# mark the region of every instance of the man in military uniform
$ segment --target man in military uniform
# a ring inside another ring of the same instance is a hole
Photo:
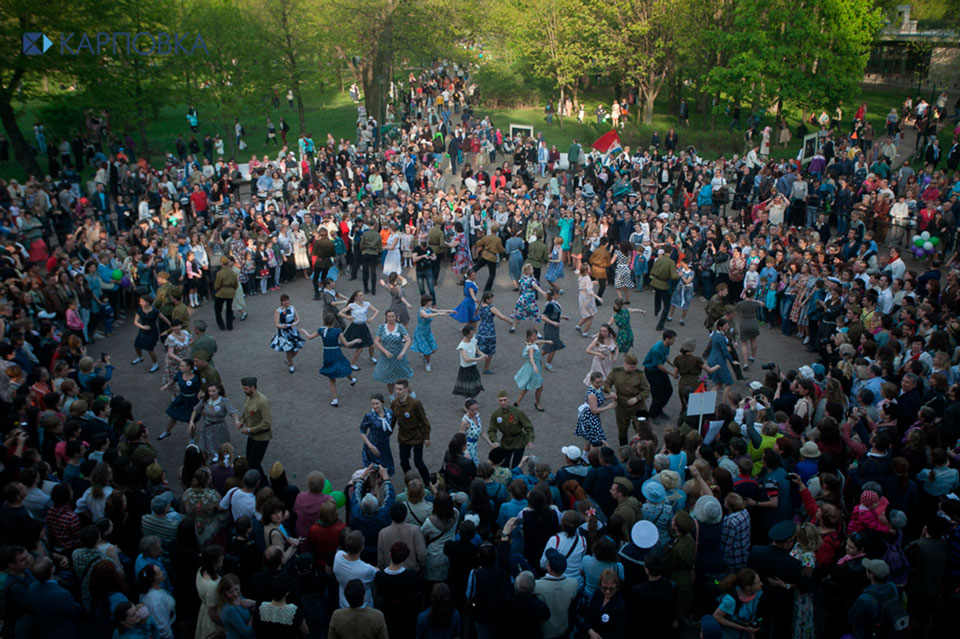
[[[724,281],[716,285],[716,294],[706,303],[705,312],[706,316],[704,324],[708,332],[712,332],[716,321],[723,316],[726,303],[726,297],[728,290],[728,286]]]
[[[236,415],[236,424],[240,433],[247,436],[246,449],[246,455],[250,468],[258,471],[265,478],[262,463],[272,435],[272,420],[269,401],[257,388],[257,377],[244,377],[241,382],[245,398],[242,412]]]
[[[508,454],[506,461],[509,469],[517,467],[523,457],[525,449],[533,443],[535,438],[534,428],[531,422],[524,412],[515,406],[511,405],[509,393],[505,390],[501,390],[498,394],[498,408],[492,412],[489,422],[488,435],[491,442],[495,445],[499,444]]]
[[[193,331],[194,337],[191,343],[191,347],[194,352],[199,351],[205,351],[209,356],[208,361],[212,359],[218,349],[217,343],[214,338],[206,333],[207,327],[207,323],[202,320],[193,321]]]
[[[546,245],[542,240],[540,233],[536,233],[534,241],[529,244],[526,262],[533,266],[534,276],[539,283],[541,275],[541,270],[549,261],[549,250]]]
[[[155,306],[169,321],[172,317],[172,314],[175,303],[171,295],[172,290],[179,290],[169,282],[170,277],[169,273],[165,271],[161,271],[156,274],[158,285],[155,301]]]
[[[770,544],[765,546],[755,545],[750,551],[748,566],[756,570],[763,582],[764,597],[761,601],[758,616],[768,627],[768,636],[772,639],[787,639],[792,636],[794,591],[795,587],[802,592],[810,592],[815,586],[813,578],[803,576],[801,562],[789,554],[795,543],[797,527],[793,521],[786,520],[777,523],[769,529]],[[773,579],[779,580],[782,584],[774,585]]]
[[[173,301],[173,307],[169,317],[170,321],[179,320],[184,330],[189,332],[190,328],[190,321],[191,317],[188,307],[182,301],[182,293],[180,289],[176,288],[171,290],[170,295]]]
[[[201,378],[201,390],[205,391],[210,385],[221,384],[221,378],[218,372],[210,362],[210,352],[194,347],[191,352],[191,354],[196,370],[196,374]]]
[[[638,412],[645,414],[647,410],[646,401],[650,396],[651,392],[649,383],[644,373],[638,369],[638,359],[633,353],[627,353],[624,357],[623,366],[616,367],[608,375],[604,383],[604,392],[609,393],[613,390],[616,394],[615,414],[620,445],[626,445],[628,441],[628,435],[631,425],[642,436],[641,429],[637,422]]]

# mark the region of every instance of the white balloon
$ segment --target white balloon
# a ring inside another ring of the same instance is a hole
[[[929,252],[934,250],[934,246],[931,241],[926,241],[923,246],[924,249]]]
[[[924,241],[926,241],[930,239],[931,235],[929,231],[926,231],[922,232],[921,236]]]
[[[919,239],[922,239],[920,235],[919,234],[915,234],[912,238],[912,242],[916,243],[915,242]]]

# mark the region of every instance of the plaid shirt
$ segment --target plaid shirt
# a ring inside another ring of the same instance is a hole
[[[747,566],[751,544],[750,533],[750,515],[746,509],[726,516],[723,521],[722,532],[723,555],[729,571],[735,571]]]
[[[52,544],[54,548],[69,552],[73,550],[79,546],[78,536],[80,529],[79,516],[67,505],[57,507],[51,507],[46,516],[46,523]]]

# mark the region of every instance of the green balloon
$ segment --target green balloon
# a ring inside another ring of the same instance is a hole
[[[325,494],[329,495],[332,491],[332,485],[330,481],[326,479],[325,478],[325,483],[321,494]]]
[[[923,239],[918,237],[918,238],[914,240],[914,243],[916,247],[922,247],[924,243]]]
[[[341,491],[334,491],[329,494],[334,498],[335,503],[338,508],[343,507],[346,503],[346,495]]]
[[[118,269],[114,269],[112,272],[112,279],[118,281],[122,279],[123,275],[123,274],[122,270]]]
[[[940,242],[940,238],[933,236],[935,237],[931,237],[929,241],[935,246],[938,246]]]

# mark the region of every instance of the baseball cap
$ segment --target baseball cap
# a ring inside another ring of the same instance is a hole
[[[554,548],[547,549],[545,554],[549,568],[557,573],[565,573],[567,566],[567,561],[563,554]]]
[[[890,572],[889,564],[881,559],[863,559],[862,562],[863,568],[879,578],[885,578],[889,576]]]
[[[155,514],[160,515],[164,514],[169,506],[173,503],[174,496],[171,491],[166,491],[154,497],[151,502],[151,509]]]
[[[566,446],[561,449],[561,453],[566,457],[572,461],[577,461],[581,459],[582,455],[582,451],[577,446],[571,445],[570,446]]]

